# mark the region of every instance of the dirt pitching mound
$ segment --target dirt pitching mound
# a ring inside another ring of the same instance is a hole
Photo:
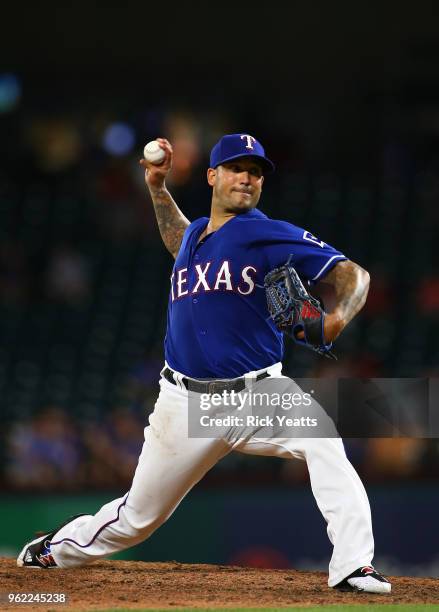
[[[101,561],[87,567],[67,570],[57,569],[44,570],[17,568],[13,559],[0,559],[0,592],[5,593],[65,593],[68,598],[68,605],[42,604],[0,604],[1,609],[17,609],[84,610],[112,608],[241,607],[271,607],[306,606],[324,604],[362,604],[439,603],[439,579],[399,577],[392,578],[392,594],[387,596],[358,593],[343,593],[327,587],[327,575],[322,572],[301,572],[293,570],[272,570],[215,565],[185,564],[176,562],[158,563],[119,561]]]

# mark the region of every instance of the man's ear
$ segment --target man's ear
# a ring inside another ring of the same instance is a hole
[[[216,179],[216,169],[210,168],[208,168],[207,173],[207,180],[208,184],[212,187],[215,185]]]
[[[261,177],[261,188],[263,185],[265,176],[264,178],[263,174]]]

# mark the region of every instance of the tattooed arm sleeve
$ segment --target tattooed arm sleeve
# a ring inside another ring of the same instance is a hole
[[[184,232],[190,223],[180,210],[169,192],[164,185],[159,188],[150,187],[150,191],[161,236],[164,243],[169,252],[176,258],[181,244]]]
[[[326,316],[325,321],[324,335],[326,342],[333,342],[353,318],[362,308],[366,300],[369,288],[370,278],[368,272],[356,264],[351,261],[347,260],[336,264],[322,280],[327,284],[332,285],[335,295],[335,306],[331,313]]]
[[[324,278],[324,282],[333,286],[335,293],[335,300],[336,302],[334,312],[341,323],[341,331],[353,318],[361,309],[364,305],[368,294],[370,279],[368,272],[350,260],[346,260],[336,264]]]

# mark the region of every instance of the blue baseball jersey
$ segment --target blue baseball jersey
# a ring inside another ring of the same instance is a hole
[[[209,220],[205,217],[195,220],[187,228],[172,272],[165,343],[165,358],[171,368],[193,378],[236,378],[248,372],[262,369],[282,360],[283,352],[283,334],[277,330],[269,315],[263,286],[265,275],[274,268],[284,264],[291,255],[291,264],[303,279],[315,283],[339,261],[346,259],[344,255],[305,230],[290,223],[271,219],[256,208],[233,218],[216,231],[198,241]]]

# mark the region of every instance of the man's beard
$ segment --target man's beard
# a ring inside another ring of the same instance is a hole
[[[225,208],[225,212],[227,213],[234,214],[243,214],[248,212],[254,208],[255,208],[255,206],[247,207],[240,207],[235,205],[231,205],[230,207]]]

